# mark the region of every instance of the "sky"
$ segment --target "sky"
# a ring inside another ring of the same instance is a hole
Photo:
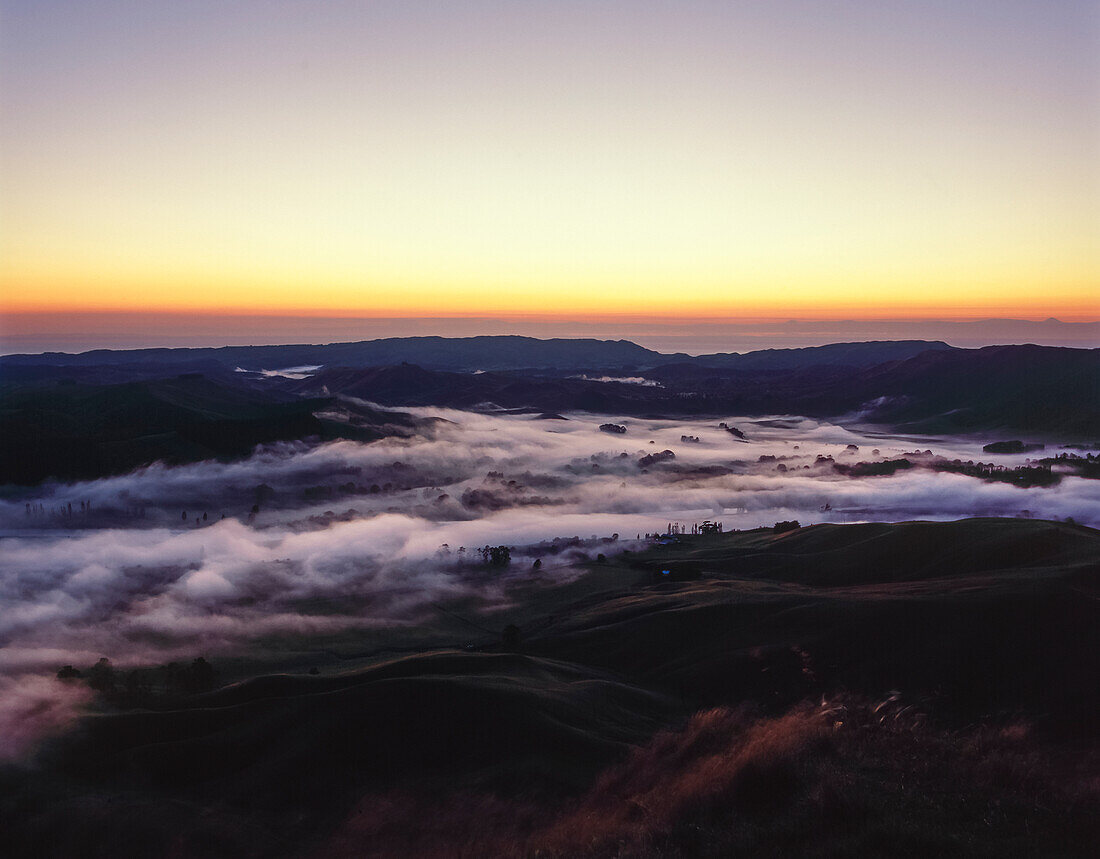
[[[463,2],[308,0],[144,2],[113,0],[0,0],[0,308],[10,332],[52,315],[61,327],[76,314],[160,314],[163,326],[197,312],[223,320],[226,342],[241,317],[602,319],[624,314],[663,319],[868,319],[1018,317],[1100,320],[1100,6],[1090,0],[973,0],[707,2],[703,0],[470,0]]]

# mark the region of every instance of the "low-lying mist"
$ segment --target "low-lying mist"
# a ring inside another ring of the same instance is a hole
[[[261,448],[245,461],[166,467],[158,464],[121,477],[6,491],[0,503],[0,676],[51,675],[63,664],[86,666],[107,655],[121,668],[195,657],[254,653],[282,640],[340,635],[382,626],[415,625],[441,600],[466,599],[485,612],[507,603],[509,586],[526,578],[565,579],[579,574],[576,562],[625,547],[668,526],[719,519],[729,531],[794,519],[807,523],[960,518],[970,516],[1033,516],[1100,525],[1100,483],[1068,475],[1054,485],[1028,488],[920,467],[930,456],[1021,465],[1027,456],[982,454],[982,440],[884,435],[793,417],[717,421],[614,419],[626,433],[600,431],[608,417],[500,415],[413,409],[423,417],[441,417],[429,435],[370,443],[283,444]],[[900,459],[907,453],[914,466],[886,476],[854,477],[835,467]],[[483,564],[480,546],[512,546],[511,565]],[[44,707],[44,691],[35,685],[34,706]],[[51,707],[76,701],[59,693]],[[0,717],[18,724],[18,711]],[[31,706],[24,695],[13,706]]]

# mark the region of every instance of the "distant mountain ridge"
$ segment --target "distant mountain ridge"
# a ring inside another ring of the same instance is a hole
[[[744,353],[719,353],[703,355],[690,359],[690,363],[704,366],[759,370],[770,369],[791,369],[810,366],[846,366],[861,367],[877,365],[887,361],[906,359],[927,351],[955,351],[955,347],[941,341],[910,340],[834,343],[825,346],[760,350]]]
[[[214,348],[161,348],[126,350],[95,350],[74,354],[57,352],[0,356],[0,370],[30,366],[74,367],[140,365],[147,369],[156,365],[206,364],[215,363],[230,371],[240,367],[250,370],[275,369],[298,366],[366,367],[413,363],[428,369],[461,371],[538,369],[577,370],[654,367],[675,362],[689,362],[706,366],[781,369],[814,364],[867,366],[904,358],[929,350],[948,350],[952,347],[940,341],[907,340],[842,343],[796,349],[773,349],[742,354],[725,352],[693,357],[683,353],[662,354],[626,340],[569,339],[542,339],[518,336],[483,336],[458,338],[409,337],[314,345],[264,346],[230,346]]]
[[[563,369],[629,365],[651,365],[665,361],[667,357],[628,341],[607,341],[591,339],[541,339],[516,336],[488,336],[453,338],[432,336],[379,339],[355,342],[312,345],[306,344],[282,346],[230,346],[214,348],[167,348],[124,350],[95,350],[78,354],[48,353],[41,355],[13,355],[0,357],[0,366],[38,364],[77,366],[129,363],[175,363],[198,360],[213,360],[231,369],[238,366],[253,370],[313,365],[374,366],[410,362],[433,369],[449,369],[466,371],[554,367]]]
[[[285,387],[301,395],[344,394],[390,406],[445,406],[468,409],[493,404],[502,408],[556,412],[576,410],[625,415],[725,415],[794,414],[888,424],[922,432],[970,432],[1016,430],[1100,438],[1100,351],[1038,346],[1002,346],[971,350],[925,350],[909,357],[868,366],[815,363],[787,369],[771,367],[715,367],[684,360],[645,371],[645,378],[660,382],[660,387],[513,373],[465,374],[431,370],[411,365],[365,369],[331,368]]]
[[[9,356],[0,362],[0,482],[32,483],[48,477],[75,478],[117,473],[157,460],[173,463],[246,455],[258,444],[291,439],[345,437],[365,441],[415,430],[413,421],[380,414],[349,398],[390,407],[418,406],[490,411],[497,408],[542,413],[588,412],[607,415],[653,417],[793,414],[846,422],[873,423],[918,433],[1030,433],[1089,443],[1100,440],[1100,349],[1004,345],[966,351],[927,341],[853,343],[732,355],[661,355],[625,341],[542,341],[531,338],[407,338],[327,347],[236,347],[223,350],[144,350],[41,356]],[[404,359],[371,366],[326,364],[319,357],[393,355],[413,357],[412,348],[438,362],[477,366],[476,370],[432,367]],[[302,378],[273,378],[235,371],[243,354],[273,359],[256,368],[280,369],[303,364],[324,365]],[[357,413],[348,420],[331,420],[332,408]],[[610,363],[642,358],[651,364]]]

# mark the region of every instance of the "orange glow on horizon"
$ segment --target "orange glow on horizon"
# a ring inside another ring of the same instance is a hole
[[[143,285],[56,289],[2,288],[0,313],[10,317],[39,314],[67,314],[146,313],[187,315],[328,318],[488,318],[538,320],[578,319],[623,321],[660,319],[687,323],[735,319],[743,321],[874,319],[963,319],[996,318],[1082,320],[1100,319],[1100,286],[1087,285],[1061,288],[1054,284],[1008,289],[996,286],[864,290],[794,289],[787,287],[729,290],[717,287],[593,286],[582,289],[525,289],[460,287],[386,290],[263,285],[237,287],[215,284],[205,286],[174,280]],[[372,299],[359,304],[347,300],[348,293],[358,291]]]

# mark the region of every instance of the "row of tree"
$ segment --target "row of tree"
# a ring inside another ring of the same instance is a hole
[[[102,657],[91,667],[82,671],[71,665],[66,665],[57,672],[57,678],[64,681],[77,683],[82,682],[114,703],[129,706],[139,706],[159,696],[178,697],[212,691],[217,685],[217,670],[201,655],[189,663],[172,662],[155,668],[141,668],[123,672],[118,671],[107,657]]]

